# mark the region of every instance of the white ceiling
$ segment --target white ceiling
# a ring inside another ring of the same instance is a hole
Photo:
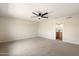
[[[35,20],[36,22],[37,18],[31,18],[31,16],[35,16],[31,13],[34,11],[39,11],[43,12],[48,11],[49,12],[48,16],[50,17],[48,18],[55,18],[59,17],[70,16],[75,14],[79,14],[79,3],[0,3],[0,16],[4,16],[13,17],[24,19],[29,20]]]

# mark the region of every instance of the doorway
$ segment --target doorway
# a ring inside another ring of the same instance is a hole
[[[56,24],[56,40],[61,40],[62,42],[62,40],[63,34],[62,36],[63,30],[63,24]]]

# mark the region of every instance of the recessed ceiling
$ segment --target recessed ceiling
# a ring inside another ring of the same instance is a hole
[[[36,18],[31,18],[31,16],[35,16],[31,13],[34,11],[38,11],[45,12],[45,11],[49,12],[48,17],[51,19],[59,17],[71,16],[72,15],[79,14],[79,3],[0,3],[0,16],[4,16],[13,17],[24,19],[29,20],[33,20],[38,21],[38,19]]]

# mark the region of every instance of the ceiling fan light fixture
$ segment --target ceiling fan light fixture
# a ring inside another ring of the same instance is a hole
[[[38,19],[41,19],[41,17],[38,17]]]

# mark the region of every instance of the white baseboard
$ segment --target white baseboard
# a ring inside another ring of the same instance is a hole
[[[23,38],[19,38],[18,40],[18,38],[10,40],[8,40],[0,41],[0,43],[7,42],[15,41],[20,40],[31,38],[38,37],[36,36],[32,36],[34,37]]]

